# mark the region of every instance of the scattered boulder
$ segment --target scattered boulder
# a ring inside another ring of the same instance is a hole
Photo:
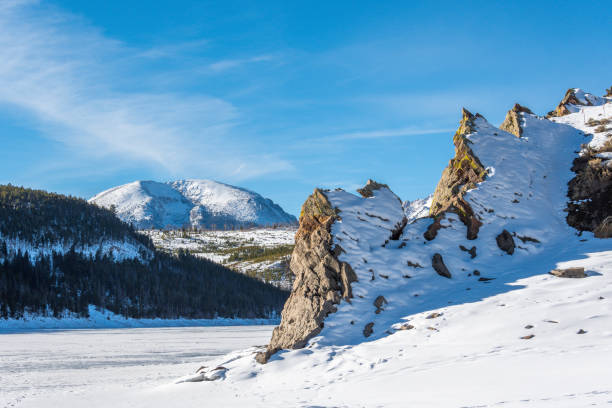
[[[432,319],[437,318],[443,315],[443,313],[435,312],[433,313],[432,313],[425,318],[428,319]]]
[[[438,253],[435,253],[432,258],[432,266],[435,271],[441,276],[448,278],[451,278],[451,274],[445,264],[444,264],[442,256]]]
[[[477,183],[481,182],[485,179],[487,171],[469,146],[468,135],[476,131],[476,119],[485,119],[479,114],[474,115],[465,109],[461,110],[463,115],[459,128],[452,139],[455,145],[455,155],[443,172],[433,196],[430,215],[434,217],[448,211],[457,213],[462,222],[467,226],[467,239],[471,240],[476,239],[479,229],[482,224],[468,202],[464,198],[465,192],[475,187]]]
[[[461,250],[469,253],[472,259],[476,257],[477,256],[476,252],[476,248],[477,247],[473,246],[469,249],[462,245],[458,245]]]
[[[581,329],[576,333],[579,334],[585,334],[588,332],[586,331],[582,329]]]
[[[513,134],[518,137],[521,137],[523,130],[521,126],[521,113],[533,114],[533,112],[529,109],[520,105],[517,102],[513,107],[507,114],[504,122],[500,125],[500,129]]]
[[[534,334],[530,334],[525,336],[520,337],[520,339],[531,339],[535,337],[535,335]]]
[[[382,311],[384,311],[384,307],[382,307],[388,304],[388,303],[384,296],[381,295],[376,298],[374,302],[374,307],[375,305],[376,309],[375,313],[378,314]]]
[[[480,271],[476,270],[474,270],[473,273],[475,276],[479,276],[481,275]]]
[[[516,246],[514,240],[512,236],[508,231],[504,229],[496,238],[497,244],[499,248],[511,256],[513,254]]]
[[[410,324],[406,323],[404,323],[397,329],[400,330],[409,330],[414,329],[414,326]]]
[[[526,329],[531,329],[535,326],[528,324],[530,325],[526,325],[525,328]]]
[[[587,276],[583,267],[571,267],[573,268],[557,269],[552,270],[548,273],[555,276],[565,278],[583,278],[587,277]]]
[[[407,261],[407,265],[410,267],[417,268],[423,268],[423,266],[418,263],[410,262],[412,261]]]
[[[480,277],[478,280],[478,281],[482,282],[486,282],[496,279],[494,278]]]
[[[433,223],[429,225],[423,236],[427,241],[432,241],[437,235],[438,231],[442,228],[441,221],[444,217],[443,215],[439,217],[435,217]]]
[[[369,337],[372,333],[373,335],[373,329],[374,323],[372,322],[370,322],[365,325],[363,332],[364,337]]]

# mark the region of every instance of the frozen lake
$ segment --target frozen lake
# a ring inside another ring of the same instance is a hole
[[[195,371],[207,359],[239,349],[266,344],[269,340],[274,326],[231,326],[220,327],[137,328],[55,331],[40,331],[0,334],[0,407],[45,406],[46,398],[68,395],[98,394],[102,391],[119,388],[123,391],[143,387],[152,387],[172,382],[177,378]]]

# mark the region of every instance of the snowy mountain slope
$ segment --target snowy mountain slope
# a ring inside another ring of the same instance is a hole
[[[572,176],[570,169],[574,153],[585,139],[575,128],[556,124],[533,115],[523,114],[523,137],[519,138],[495,128],[479,116],[474,121],[475,132],[467,136],[473,150],[488,171],[487,179],[467,194],[467,199],[483,224],[475,241],[466,239],[466,228],[455,213],[447,213],[436,238],[429,242],[422,237],[431,223],[431,219],[422,219],[407,225],[398,241],[389,241],[389,227],[398,223],[403,215],[397,200],[387,189],[376,190],[372,198],[364,198],[342,191],[327,192],[327,196],[343,217],[331,227],[335,242],[344,249],[338,260],[350,263],[358,277],[358,282],[352,284],[354,300],[338,305],[338,312],[329,315],[318,341],[324,344],[355,344],[364,340],[363,330],[373,322],[371,339],[383,337],[405,314],[440,307],[451,302],[476,300],[493,293],[507,290],[505,284],[529,275],[548,272],[559,259],[559,248],[586,246],[565,222],[566,186]],[[505,229],[516,238],[517,248],[512,257],[499,249],[495,238]],[[447,279],[438,275],[432,266],[432,257],[439,253],[453,278]],[[385,298],[384,310],[378,313],[374,303],[378,295]],[[476,247],[476,258],[460,248]],[[478,270],[481,278],[491,278],[496,280],[479,281],[473,270]],[[366,210],[372,217],[360,217]],[[533,264],[547,260],[536,269]],[[380,219],[388,219],[386,227]]]
[[[119,217],[141,229],[192,226],[209,228],[214,227],[257,225],[292,224],[296,222],[295,217],[284,212],[280,206],[256,193],[245,189],[209,180],[181,180],[167,183],[148,181],[138,181],[109,189],[91,198],[89,202],[108,208],[114,206]]]
[[[433,198],[433,194],[423,199],[418,199],[411,201],[407,201],[403,203],[403,208],[408,222],[421,218],[429,216],[430,209]]]
[[[315,192],[310,200],[295,241],[317,239],[328,224],[333,241],[328,248],[338,262],[319,256],[320,246],[310,246],[314,252],[303,255],[306,267],[301,269],[287,306],[323,314],[324,320],[313,338],[308,335],[305,350],[281,351],[268,347],[266,354],[259,353],[256,361],[268,363],[259,367],[252,360],[252,351],[213,362],[228,367],[223,387],[238,391],[243,401],[292,405],[441,406],[571,406],[600,405],[611,401],[612,387],[603,378],[612,359],[610,299],[612,295],[612,244],[588,231],[579,232],[567,224],[568,183],[575,178],[571,165],[586,145],[596,139],[585,127],[588,115],[598,115],[603,147],[609,140],[607,125],[604,101],[574,89],[577,103],[567,103],[570,111],[549,120],[518,109],[519,138],[492,125],[481,116],[466,113],[454,141],[463,147],[450,165],[452,173],[482,165],[486,176],[460,196],[477,220],[476,235],[470,235],[460,209],[444,211],[437,219],[422,218],[407,222],[412,213],[386,186],[368,182],[373,188],[360,190],[362,197],[340,190]],[[548,274],[551,269],[584,266],[587,277],[583,279],[558,278]],[[326,303],[308,297],[308,281],[331,287]],[[276,329],[271,340],[305,334],[289,320]],[[355,274],[347,291],[345,277],[320,280],[344,270],[348,264]],[[222,386],[204,388],[214,402]],[[563,368],[578,366],[570,375]],[[289,372],[298,374],[279,383]],[[283,312],[283,320],[296,317]],[[607,160],[606,152],[600,153],[602,161]],[[268,399],[259,390],[275,396]]]

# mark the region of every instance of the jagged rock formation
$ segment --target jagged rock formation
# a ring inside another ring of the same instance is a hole
[[[464,109],[460,126],[453,138],[455,155],[443,173],[433,196],[429,218],[417,218],[406,224],[406,209],[386,185],[369,180],[358,196],[339,189],[332,191],[315,190],[303,206],[292,267],[298,278],[283,314],[283,322],[276,330],[266,352],[258,355],[257,360],[265,363],[279,348],[300,348],[309,343],[322,346],[358,343],[377,339],[407,327],[403,315],[420,310],[421,305],[445,305],[453,300],[448,294],[464,299],[479,295],[488,282],[512,282],[516,280],[516,271],[523,271],[535,262],[539,265],[552,263],[558,247],[566,251],[590,240],[577,237],[558,210],[567,201],[565,189],[572,176],[567,172],[588,132],[576,125],[587,121],[574,103],[580,103],[601,122],[602,102],[579,90],[573,90],[574,99],[564,98],[571,115],[545,120],[518,104],[513,107],[500,129]],[[610,154],[602,155],[599,150],[591,157],[599,159],[612,169],[612,148]],[[592,228],[602,225],[601,230],[612,230],[612,217],[603,217]],[[511,259],[496,250],[494,241]],[[552,266],[532,273],[542,273],[551,270]],[[476,293],[466,292],[482,284]]]
[[[434,193],[430,212],[430,216],[437,217],[446,211],[456,212],[467,227],[467,238],[471,240],[476,238],[481,223],[469,204],[463,197],[465,192],[475,187],[477,183],[483,181],[486,175],[486,170],[469,146],[470,142],[465,136],[474,131],[474,118],[481,117],[479,114],[473,115],[464,108],[462,112],[463,116],[459,128],[452,139],[455,145],[455,157],[451,159],[448,166],[444,171]]]
[[[303,205],[300,217],[300,226],[296,234],[294,250],[292,254],[290,268],[295,276],[295,280],[291,294],[282,311],[281,324],[274,329],[271,341],[265,353],[259,353],[256,358],[258,362],[265,363],[273,353],[281,349],[292,349],[304,347],[309,339],[317,335],[323,327],[323,321],[327,315],[336,311],[336,306],[343,299],[348,301],[352,298],[351,285],[357,278],[350,265],[337,259],[343,249],[337,245],[332,248],[333,238],[330,232],[331,226],[339,218],[338,211],[331,205],[323,190],[316,189]]]
[[[520,114],[523,113],[533,114],[533,112],[528,108],[522,106],[517,103],[513,107],[507,114],[504,121],[500,126],[500,129],[508,132],[513,134],[518,137],[521,137],[523,131],[521,125],[521,118]]]
[[[547,118],[564,116],[578,111],[578,106],[588,106],[599,105],[603,103],[603,98],[598,97],[589,93],[587,93],[578,88],[571,88],[567,90],[565,95],[557,108],[546,115]]]

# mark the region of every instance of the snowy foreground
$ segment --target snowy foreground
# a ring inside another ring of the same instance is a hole
[[[193,372],[199,367],[202,360],[238,349],[265,343],[270,335],[272,326],[251,326],[247,327],[210,327],[45,331],[0,335],[0,407],[56,407],[97,405],[107,407],[117,401],[123,406],[128,406],[137,400],[139,394],[152,395],[152,390],[169,383],[186,372]]]
[[[612,363],[612,251],[603,251],[560,264],[561,267],[584,266],[591,276],[585,279],[563,279],[544,274],[518,280],[482,300],[436,309],[442,316],[427,320],[430,311],[405,317],[415,329],[398,331],[381,339],[352,346],[330,346],[314,345],[306,349],[279,353],[265,367],[253,361],[254,346],[269,341],[270,327],[107,330],[0,335],[2,362],[0,387],[6,404],[19,401],[18,407],[60,406],[64,407],[283,406],[512,407],[565,407],[606,406],[612,403],[612,384],[610,378]],[[221,365],[229,369],[221,381],[175,383],[201,365],[213,367]],[[222,354],[230,350],[243,350],[216,357],[210,354]],[[532,334],[531,340],[520,338]]]

